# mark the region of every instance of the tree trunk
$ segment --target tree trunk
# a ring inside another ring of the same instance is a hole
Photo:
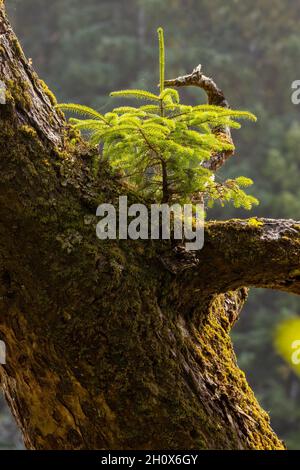
[[[29,449],[281,449],[285,447],[271,429],[268,416],[260,407],[236,362],[229,333],[245,302],[248,286],[267,287],[300,294],[300,225],[292,221],[262,221],[262,225],[254,225],[243,220],[207,224],[204,249],[195,255],[167,242],[118,240],[100,241],[95,236],[96,208],[100,202],[116,202],[126,190],[104,163],[96,179],[91,169],[95,151],[82,141],[66,123],[62,114],[53,108],[54,98],[37,76],[26,59],[7,21],[2,0],[0,0],[0,73],[7,86],[6,105],[0,105],[0,219],[0,338],[7,344],[7,363],[0,370],[3,389]]]

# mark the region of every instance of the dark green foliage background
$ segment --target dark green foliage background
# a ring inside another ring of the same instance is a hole
[[[102,112],[108,111],[114,104],[108,97],[109,91],[127,88],[141,88],[156,92],[158,80],[156,28],[163,25],[165,31],[167,54],[167,79],[192,71],[199,62],[203,64],[204,72],[213,77],[224,91],[234,109],[247,109],[257,115],[259,120],[256,125],[246,124],[235,136],[239,156],[231,159],[223,171],[224,176],[246,175],[256,181],[252,191],[261,201],[260,206],[251,212],[251,216],[300,219],[300,108],[291,103],[291,82],[300,78],[299,62],[300,58],[300,4],[298,0],[117,0],[51,0],[8,0],[8,8],[12,21],[27,55],[33,59],[34,66],[57,96],[60,102],[76,102],[92,106]],[[240,366],[246,371],[248,379],[265,409],[270,412],[273,426],[290,449],[300,448],[300,380],[276,354],[273,347],[274,327],[286,316],[300,314],[300,302],[298,298],[265,291],[253,291],[233,335]],[[210,218],[248,217],[249,213],[228,208],[217,208],[209,214]],[[200,104],[205,97],[196,88],[182,92],[182,99],[188,104]]]

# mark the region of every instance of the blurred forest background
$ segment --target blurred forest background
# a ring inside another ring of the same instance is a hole
[[[109,110],[113,103],[107,96],[110,91],[125,88],[145,88],[155,92],[158,81],[156,28],[161,25],[165,29],[167,56],[167,79],[191,72],[196,65],[202,62],[204,72],[213,77],[225,93],[232,107],[250,110],[258,116],[258,125],[248,124],[235,136],[237,156],[231,159],[223,171],[224,176],[249,175],[255,182],[253,192],[261,201],[261,205],[250,213],[237,211],[229,207],[215,209],[209,212],[209,218],[224,218],[257,216],[300,219],[300,108],[291,103],[291,83],[300,77],[299,63],[300,57],[300,2],[296,0],[89,0],[78,0],[6,0],[11,20],[27,56],[32,58],[34,67],[55,93],[60,102],[69,101],[93,106],[102,112]],[[261,404],[270,414],[273,427],[290,449],[300,449],[300,379],[276,353],[273,338],[277,323],[290,316],[300,315],[300,298],[269,291],[252,290],[248,304],[234,330],[233,337],[240,367],[244,370]],[[0,448],[21,448],[19,437],[3,401],[0,406]],[[182,92],[186,103],[202,103],[205,97],[197,88]]]

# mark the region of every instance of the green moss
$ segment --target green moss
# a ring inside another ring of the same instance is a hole
[[[25,135],[31,138],[35,138],[37,135],[37,134],[34,128],[30,126],[26,125],[22,125],[24,126],[21,126],[20,131]]]
[[[5,92],[5,99],[7,104],[13,102],[14,100],[12,94],[8,88],[7,88]]]
[[[270,426],[269,416],[260,407],[253,393],[246,380],[245,374],[237,367],[236,360],[228,332],[231,326],[230,316],[236,308],[238,313],[241,302],[240,291],[215,296],[208,311],[198,328],[193,331],[197,340],[197,360],[205,369],[206,376],[210,384],[215,384],[217,390],[222,382],[222,393],[220,397],[220,405],[233,403],[238,410],[236,413],[241,413],[241,418],[245,419],[247,441],[243,444],[246,448],[259,450],[260,449],[278,449],[283,448],[281,443],[274,434]],[[194,344],[190,345],[194,350]],[[237,306],[232,308],[233,303]],[[216,406],[218,402],[215,398]],[[254,431],[259,428],[259,432]],[[234,435],[232,439],[234,443]],[[264,436],[263,442],[262,435]]]
[[[50,101],[53,106],[55,106],[57,103],[56,97],[55,96],[43,80],[39,79],[39,83],[41,86],[45,94],[46,94]]]
[[[72,126],[68,126],[66,132],[67,141],[69,141],[72,147],[71,151],[78,144],[82,143],[83,142],[82,139],[80,132]]]
[[[29,92],[28,93],[29,86],[27,82],[21,80],[15,81],[17,80],[7,80],[6,84],[7,86],[8,92],[10,93],[14,100],[16,104],[25,109],[30,109],[31,105],[31,98]]]
[[[249,223],[247,224],[253,227],[260,227],[264,225],[262,221],[260,221],[256,218],[250,218],[247,223]]]
[[[15,52],[17,56],[17,57],[21,57],[25,54],[24,53],[20,44],[16,37],[13,37],[11,41]]]

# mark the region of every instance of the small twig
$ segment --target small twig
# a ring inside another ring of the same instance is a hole
[[[218,88],[215,82],[210,78],[204,75],[201,70],[201,64],[194,69],[192,73],[175,79],[165,81],[165,87],[178,87],[195,86],[201,88],[206,92],[208,99],[208,104],[223,107],[229,109],[229,104],[222,90]],[[232,150],[214,153],[208,161],[203,163],[203,167],[207,168],[213,171],[217,171],[227,160],[234,152]],[[229,127],[219,127],[214,128],[213,132],[216,134],[224,133],[228,141],[232,143],[231,133]]]
[[[229,108],[229,104],[225,98],[224,93],[219,89],[214,81],[210,78],[202,74],[201,70],[202,68],[201,64],[195,68],[191,74],[185,75],[172,80],[165,80],[165,86],[172,87],[192,86],[196,86],[204,89],[207,94],[208,98],[208,103],[213,105],[220,106],[225,108]]]

